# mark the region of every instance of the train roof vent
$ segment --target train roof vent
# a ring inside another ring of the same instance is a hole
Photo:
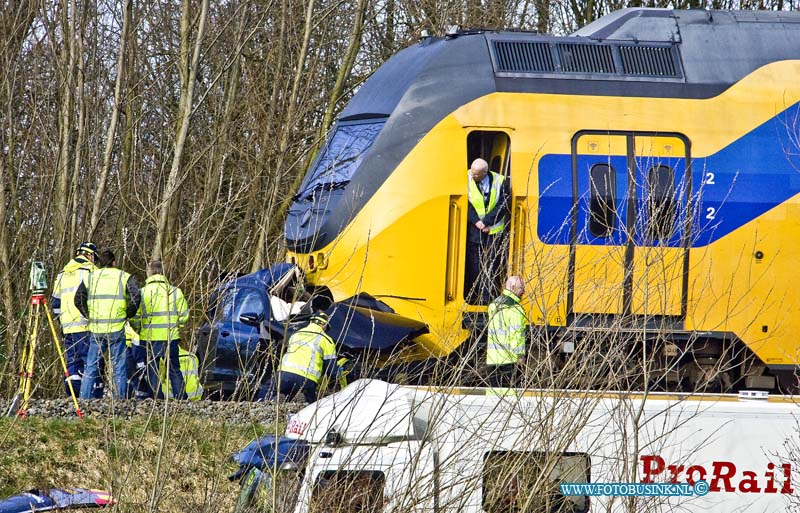
[[[495,41],[494,46],[497,70],[499,72],[553,72],[555,69],[549,47],[549,43],[543,42],[509,41]]]
[[[560,43],[556,45],[562,70],[566,72],[583,73],[615,73],[615,68],[613,54],[613,48],[609,45],[588,44],[578,43]]]
[[[672,46],[646,46],[620,45],[619,48],[623,69],[623,73],[627,75],[634,75],[668,77],[679,77],[676,64],[676,56]]]

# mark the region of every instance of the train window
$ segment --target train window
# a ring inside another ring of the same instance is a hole
[[[590,457],[584,453],[568,453],[499,451],[485,453],[483,473],[483,495],[482,508],[487,513],[520,513],[524,511],[541,511],[567,513],[586,513],[589,509],[589,496],[565,496],[560,493],[559,483],[581,483],[589,482],[590,474]]]
[[[647,236],[650,240],[663,241],[667,240],[673,235],[676,216],[675,188],[674,183],[675,178],[673,169],[665,165],[655,165],[648,170],[647,181],[648,190],[647,195]]]
[[[477,130],[469,133],[467,137],[467,161],[466,165],[467,169],[475,158],[482,158],[487,161],[490,170],[508,176],[510,169],[509,165],[510,145],[510,141],[509,137],[505,132]]]
[[[613,232],[617,215],[615,199],[616,183],[616,176],[613,167],[605,164],[595,164],[590,170],[590,181],[591,187],[590,208],[589,229],[591,234],[596,237],[609,237]]]
[[[313,488],[309,511],[311,513],[380,513],[384,506],[384,495],[385,475],[379,471],[327,471],[320,474]]]
[[[317,190],[330,188],[332,190],[346,185],[351,179],[367,152],[385,124],[385,118],[381,120],[355,124],[339,124],[319,153],[312,168],[307,175],[301,187],[301,196],[305,196],[306,191],[310,193]]]

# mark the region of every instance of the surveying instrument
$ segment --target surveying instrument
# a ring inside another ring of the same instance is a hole
[[[18,388],[7,414],[11,417],[21,397],[22,402],[15,414],[21,418],[26,418],[31,392],[34,369],[34,359],[38,341],[38,334],[42,309],[45,312],[53,339],[64,373],[70,394],[77,416],[82,419],[84,414],[80,409],[75,392],[70,379],[66,362],[52,316],[47,304],[45,293],[47,287],[46,274],[44,263],[34,260],[31,265],[30,276],[30,288],[31,294],[28,321],[30,332],[23,348],[20,367],[20,380]]]

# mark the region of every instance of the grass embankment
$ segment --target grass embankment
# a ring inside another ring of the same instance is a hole
[[[183,415],[167,417],[165,430],[163,413],[154,412],[151,417],[136,417],[130,420],[112,419],[79,419],[0,418],[0,499],[34,488],[71,487],[93,488],[111,491],[118,502],[114,512],[220,512],[231,511],[238,491],[238,484],[229,482],[227,476],[236,468],[231,460],[232,453],[266,431],[272,432],[277,426],[264,426],[255,421],[249,425],[235,425]]]

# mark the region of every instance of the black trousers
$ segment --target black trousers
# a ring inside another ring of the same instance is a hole
[[[487,242],[467,242],[467,249],[465,271],[464,295],[469,304],[488,304],[499,295],[506,268],[507,244],[507,237],[503,233],[489,238]]]
[[[280,371],[263,386],[258,395],[257,400],[278,400],[278,390],[282,399],[288,400],[292,400],[299,392],[303,393],[304,398],[307,403],[314,403],[317,399],[317,383],[299,375],[284,371]]]
[[[488,370],[488,379],[491,387],[500,388],[511,388],[516,386],[517,380],[517,366],[514,364],[506,364],[502,365],[491,365],[487,366]]]

